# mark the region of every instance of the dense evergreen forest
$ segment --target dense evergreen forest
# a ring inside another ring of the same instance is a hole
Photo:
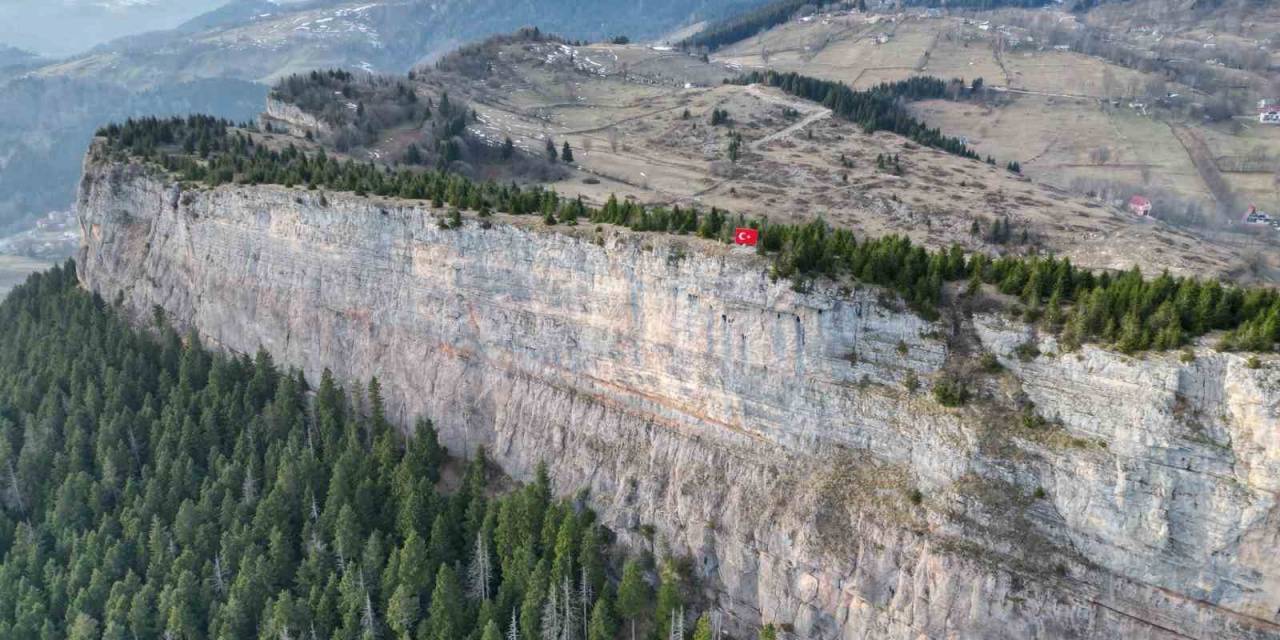
[[[326,373],[314,389],[297,371],[280,370],[267,354],[233,357],[207,351],[195,334],[180,337],[158,313],[150,330],[134,330],[103,299],[80,290],[71,263],[28,279],[0,307],[0,480],[0,637],[85,640],[351,638],[601,640],[630,636],[632,628],[658,640],[683,627],[688,588],[682,563],[628,559],[616,584],[608,533],[579,501],[554,500],[545,471],[527,486],[501,494],[483,453],[464,465],[449,461],[429,421],[418,422],[415,437],[406,438],[385,419],[377,380],[358,390],[344,390]],[[450,473],[456,489],[440,491],[437,480]]]
[[[1086,342],[1102,342],[1126,352],[1173,349],[1212,331],[1225,331],[1218,344],[1225,349],[1271,351],[1280,341],[1280,293],[1271,288],[1244,288],[1207,280],[1162,275],[1147,280],[1137,268],[1123,273],[1093,273],[1051,256],[994,256],[965,252],[958,246],[932,252],[903,237],[861,238],[818,219],[805,224],[778,224],[765,219],[751,220],[722,211],[644,206],[612,198],[599,209],[536,186],[477,182],[451,172],[382,167],[332,159],[323,153],[309,154],[290,147],[278,152],[255,144],[251,135],[231,130],[227,122],[193,116],[187,119],[144,119],[108,127],[100,133],[107,138],[96,152],[118,159],[136,157],[157,163],[183,180],[205,183],[281,184],[430,201],[435,208],[451,207],[441,226],[461,225],[460,209],[470,209],[484,218],[494,212],[541,215],[548,224],[609,223],[639,231],[689,234],[730,243],[734,227],[748,226],[761,230],[757,251],[772,258],[774,277],[790,279],[797,290],[808,290],[815,278],[847,278],[892,289],[925,317],[937,317],[947,282],[967,282],[961,293],[973,295],[987,286],[1014,298],[1025,318],[1059,334],[1068,349]],[[182,148],[196,148],[199,153],[184,155]]]
[[[837,115],[860,125],[865,132],[888,131],[898,134],[918,143],[967,158],[978,159],[978,154],[970,149],[958,138],[946,136],[937,128],[933,128],[910,115],[900,102],[908,101],[949,98],[971,90],[958,80],[949,82],[933,77],[919,76],[891,83],[883,83],[866,90],[854,90],[842,83],[804,76],[794,72],[753,71],[733,80],[739,84],[764,84],[779,88],[790,94],[823,104]]]

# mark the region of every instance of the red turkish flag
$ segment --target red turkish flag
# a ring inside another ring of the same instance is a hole
[[[734,240],[735,244],[753,246],[757,244],[759,235],[758,229],[740,227],[735,229]]]

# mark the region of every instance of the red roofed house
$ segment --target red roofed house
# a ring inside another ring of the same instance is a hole
[[[1272,99],[1265,99],[1258,102],[1259,118],[1259,122],[1265,124],[1280,124],[1280,101]]]
[[[1129,202],[1128,207],[1131,213],[1140,216],[1146,216],[1150,215],[1152,204],[1148,198],[1140,195],[1133,195]]]

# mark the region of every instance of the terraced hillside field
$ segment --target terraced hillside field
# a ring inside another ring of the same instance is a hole
[[[1280,90],[1273,60],[1257,62],[1251,52],[1273,50],[1280,27],[1280,15],[1265,3],[1257,3],[1243,22],[1224,20],[1225,11],[1207,16],[1181,4],[1169,19],[1169,2],[1126,2],[1081,16],[1048,10],[987,12],[963,16],[912,14],[887,15],[840,11],[795,20],[715,52],[712,59],[738,69],[769,68],[836,80],[858,87],[920,75],[983,80],[990,91],[981,105],[934,101],[914,105],[916,115],[949,133],[965,137],[981,154],[1019,161],[1029,178],[1080,194],[1096,194],[1116,205],[1137,193],[1152,198],[1169,220],[1198,222],[1214,231],[1229,231],[1249,203],[1280,211],[1280,128],[1259,125],[1251,104]],[[1222,59],[1201,63],[1185,57],[1191,52],[1222,50]],[[1200,116],[1224,108],[1233,109],[1234,117]],[[1107,49],[1091,43],[1105,40]]]

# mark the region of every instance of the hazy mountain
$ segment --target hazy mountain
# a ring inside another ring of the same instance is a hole
[[[0,42],[5,42],[46,55],[70,55],[122,36],[153,30],[171,28],[186,20],[224,4],[227,0],[6,0],[0,3]]]
[[[348,65],[398,73],[425,59],[429,59],[482,37],[530,25],[575,39],[597,39],[622,33],[634,38],[654,37],[694,20],[721,16],[728,8],[740,9],[742,0],[654,0],[639,3],[609,0],[320,0],[289,5],[260,0],[238,0],[167,31],[142,34],[117,41],[43,70],[40,75],[87,77],[141,87],[196,77],[229,77],[265,81],[303,69]]]
[[[0,92],[0,235],[21,229],[33,218],[49,210],[69,206],[79,174],[80,163],[91,135],[101,123],[146,115],[169,115],[196,112],[211,112],[239,120],[250,120],[261,108],[267,89],[261,85],[235,79],[208,79],[177,83],[148,91],[132,91],[110,83],[64,78],[20,78],[7,83]]]
[[[39,60],[39,55],[20,48],[0,44],[0,68],[4,68],[34,63]]]

